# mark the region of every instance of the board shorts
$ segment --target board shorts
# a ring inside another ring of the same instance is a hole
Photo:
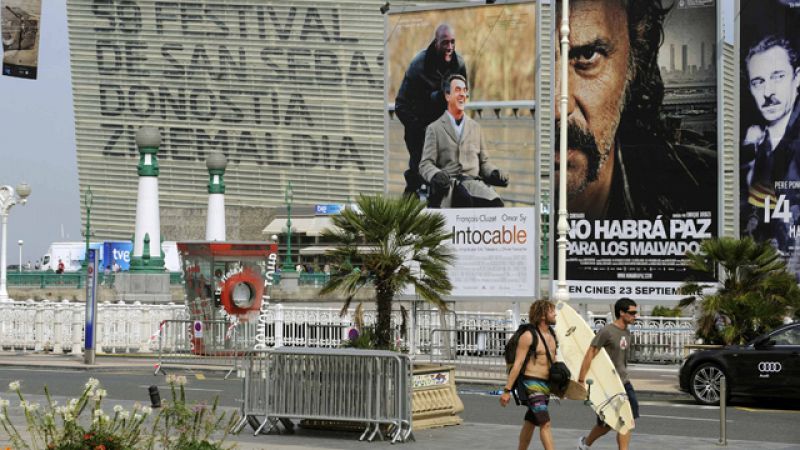
[[[637,397],[631,382],[627,382],[623,384],[631,407],[633,418],[636,419],[640,417],[639,412],[639,406]],[[600,426],[610,427],[609,425],[604,423],[602,419],[597,415],[597,424]]]
[[[550,422],[550,418],[548,408],[549,400],[551,392],[548,381],[540,378],[530,377],[524,377],[522,381],[528,396],[528,404],[524,420],[532,423],[535,425],[542,426]]]

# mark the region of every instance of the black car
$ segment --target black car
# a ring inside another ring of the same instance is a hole
[[[792,398],[800,400],[800,321],[781,327],[755,339],[747,345],[727,346],[720,349],[706,350],[693,353],[683,363],[679,371],[680,389],[691,394],[699,404],[716,405],[720,399],[720,378],[725,376],[729,396],[759,398]]]

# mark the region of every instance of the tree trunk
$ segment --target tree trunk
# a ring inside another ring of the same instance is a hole
[[[392,340],[391,331],[391,316],[393,297],[393,292],[387,288],[387,283],[383,282],[376,282],[377,321],[375,333],[376,337],[376,347],[380,349],[391,349]]]

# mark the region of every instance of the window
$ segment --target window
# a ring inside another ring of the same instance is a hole
[[[800,326],[796,326],[780,332],[772,336],[772,340],[774,340],[776,344],[774,345],[793,345],[800,346]]]

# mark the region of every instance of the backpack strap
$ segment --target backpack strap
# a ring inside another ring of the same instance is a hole
[[[544,346],[546,351],[546,355],[550,366],[554,364],[552,357],[549,351],[549,348],[546,342],[546,340],[537,327],[536,330],[537,333],[542,340]],[[551,331],[552,333],[552,328]]]
[[[537,336],[530,327],[525,331],[530,331],[532,335],[532,342],[527,353],[522,366],[521,373],[524,377],[524,372],[526,368],[531,356],[535,349],[538,343],[537,340]],[[524,332],[519,336],[521,337]]]

